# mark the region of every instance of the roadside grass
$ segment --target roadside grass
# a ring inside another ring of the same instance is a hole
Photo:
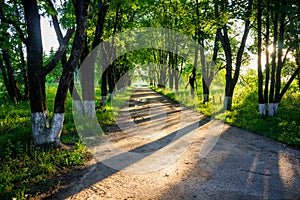
[[[61,137],[61,141],[65,144],[70,146],[71,150],[45,149],[37,149],[33,147],[33,140],[31,130],[30,115],[30,109],[29,100],[15,104],[4,99],[0,100],[0,105],[1,109],[0,116],[0,181],[0,199],[27,199],[42,192],[51,190],[57,187],[61,184],[58,177],[64,174],[71,172],[76,169],[81,169],[92,156],[80,139],[73,121],[72,108],[72,101],[70,96],[68,96],[67,103],[67,110],[65,114],[64,126]],[[97,118],[101,124],[112,124],[114,120],[114,115],[111,106],[110,100],[107,105],[101,110],[97,111]],[[53,111],[54,100],[57,87],[51,86],[47,88],[47,104],[49,112]],[[120,94],[116,101],[121,105],[125,100]],[[49,113],[51,119],[53,113]],[[100,104],[99,99],[96,104]]]
[[[294,147],[300,147],[300,92],[298,88],[292,87],[285,95],[279,105],[279,110],[277,115],[272,117],[261,116],[258,111],[257,91],[252,88],[256,88],[255,85],[240,85],[236,90],[233,100],[232,110],[224,112],[215,118],[223,119],[227,123],[234,126],[257,133]],[[208,116],[212,115],[212,96],[210,99],[210,103],[202,104],[201,98],[195,98],[194,102],[189,102],[187,107],[193,108],[198,111]],[[174,92],[167,88],[163,89],[155,87],[149,87],[153,90],[165,96],[174,101],[178,102],[180,97],[180,91],[175,94]],[[203,94],[196,92],[196,96],[199,96]],[[185,99],[192,99],[190,96]],[[217,99],[219,102],[219,96]]]
[[[159,88],[151,86],[149,88],[156,92],[165,96],[170,99],[176,103],[179,103],[183,105],[188,108],[191,108],[207,116],[213,116],[213,117],[218,119],[225,120],[225,112],[223,109],[222,103],[220,101],[221,93],[223,92],[215,91],[213,97],[211,97],[211,101],[204,103],[203,102],[202,95],[203,95],[201,91],[195,91],[195,95],[192,99],[189,91],[185,90],[180,90],[176,92],[173,91],[168,88]]]

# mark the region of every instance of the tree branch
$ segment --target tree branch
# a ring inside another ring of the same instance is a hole
[[[282,62],[282,65],[284,65],[286,61],[287,57],[288,54],[291,49],[291,47],[288,47],[287,51],[286,49],[285,55]]]
[[[0,8],[0,19],[4,22],[8,24],[11,24],[16,30],[17,31],[22,42],[26,45],[27,41],[27,39],[24,34],[22,30],[15,21],[12,20],[7,18],[4,14],[2,9],[2,5]]]
[[[63,42],[60,46],[58,50],[53,58],[45,67],[44,74],[45,76],[49,73],[55,68],[57,64],[60,60],[63,54],[70,39],[74,31],[74,28],[68,30],[63,40]]]
[[[293,81],[300,72],[300,65],[298,65],[297,69],[296,69],[286,84],[282,90],[279,97],[279,101],[280,101],[286,92]]]

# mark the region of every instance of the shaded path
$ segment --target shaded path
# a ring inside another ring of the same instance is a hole
[[[107,130],[111,132],[100,145],[93,148],[95,154],[94,158],[82,172],[82,176],[78,177],[48,199],[196,199],[298,199],[300,195],[300,151],[287,148],[283,145],[259,135],[253,134],[246,131],[216,122],[212,122],[204,116],[194,111],[182,107],[153,92],[147,88],[140,88],[135,91],[127,105],[121,111],[116,123],[119,127],[112,126]],[[214,127],[223,128],[220,137]]]

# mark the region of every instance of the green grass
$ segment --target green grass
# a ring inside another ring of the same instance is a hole
[[[218,101],[220,95],[218,91],[216,95],[214,95],[216,99],[214,104],[211,103],[213,102],[208,102],[204,104],[202,102],[202,93],[197,91],[196,90],[196,94],[194,98],[191,98],[190,92],[187,90],[180,90],[176,92],[173,91],[168,88],[163,88],[151,87],[153,86],[149,87],[154,91],[165,96],[173,101],[177,103],[179,103],[189,108],[195,109],[196,110],[208,116],[214,115],[215,118],[223,119],[223,117],[222,113],[224,113],[225,112],[221,109],[223,108]]]
[[[300,93],[298,88],[290,89],[279,104],[279,110],[277,115],[272,117],[261,116],[258,111],[258,105],[257,96],[256,85],[251,85],[237,86],[233,100],[233,106],[231,111],[222,112],[217,115],[216,118],[222,119],[228,124],[248,130],[265,136],[286,144],[297,147],[300,147],[300,122],[299,118],[300,114]],[[192,107],[196,110],[208,116],[212,115],[212,108],[216,106],[211,103],[202,104],[200,100],[202,98],[195,98],[194,102],[183,102],[186,100],[181,100],[184,105],[188,105],[188,107]],[[180,97],[180,92],[175,94],[174,91],[167,89],[162,89],[154,87],[149,87],[153,90],[164,95],[172,100],[178,101],[185,97]],[[221,111],[221,103],[217,107],[216,112]],[[196,92],[196,96],[200,96],[202,92]],[[184,99],[191,99],[191,97],[187,95]]]
[[[257,98],[258,95],[256,90],[254,90],[250,87],[245,87],[234,97],[234,101],[232,111],[227,111],[226,116],[226,122],[232,125],[257,133],[273,139],[286,144],[298,147],[300,146],[300,122],[299,118],[300,114],[300,92],[289,90],[281,101],[279,105],[278,115],[271,117],[261,116],[258,111],[258,107]]]
[[[33,148],[33,140],[31,132],[30,113],[30,106],[28,101],[15,104],[1,98],[0,103],[1,112],[0,113],[0,165],[0,199],[26,199],[41,192],[53,189],[60,184],[58,177],[62,174],[67,173],[84,166],[87,160],[91,159],[91,155],[81,141],[73,121],[71,96],[68,96],[67,105],[67,111],[65,114],[64,126],[61,137],[61,141],[65,144],[70,146],[71,150],[39,149]],[[114,116],[109,102],[104,108],[108,111],[103,113],[103,110],[97,111],[97,117],[101,124],[112,124],[114,120]],[[50,118],[51,120],[56,89],[54,86],[47,86],[47,102]],[[120,100],[118,97],[116,102],[122,101],[123,96]],[[98,99],[95,104],[100,104]]]

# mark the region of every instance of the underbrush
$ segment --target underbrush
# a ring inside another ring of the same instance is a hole
[[[73,121],[71,96],[69,96],[67,102],[67,110],[65,114],[65,118],[64,125],[61,137],[61,142],[71,147],[70,150],[52,149],[38,149],[33,147],[33,140],[31,131],[30,112],[30,108],[29,101],[20,102],[15,104],[6,100],[0,100],[0,105],[1,109],[0,116],[0,181],[0,200],[11,199],[27,199],[40,193],[48,191],[60,186],[60,175],[70,173],[74,170],[84,167],[85,163],[91,158],[91,154],[80,139]],[[100,110],[97,110],[97,118],[101,124],[112,124],[114,120],[114,115],[110,106],[110,100],[109,103]],[[50,112],[49,115],[51,120],[56,87],[47,87],[47,104]],[[101,103],[98,100],[96,104]]]
[[[286,144],[291,145],[296,147],[300,147],[300,122],[299,118],[300,114],[300,92],[296,90],[290,89],[285,95],[279,105],[279,110],[277,115],[272,117],[261,116],[258,111],[258,97],[255,85],[241,85],[236,90],[233,100],[232,110],[224,112],[219,106],[217,110],[223,111],[219,113],[215,112],[219,115],[213,116],[220,119],[224,119],[225,122],[231,125],[247,130],[260,134]],[[193,108],[198,111],[208,116],[213,115],[212,108],[217,106],[212,105],[212,101],[219,101],[219,97],[213,100],[211,96],[210,103],[202,104],[200,100],[202,98],[194,98],[197,103],[189,103],[187,107]],[[175,93],[169,89],[165,89],[153,87],[149,87],[153,90],[173,100],[178,102],[180,97],[180,92]],[[185,99],[192,99],[190,96]],[[199,92],[197,96],[201,95]]]

